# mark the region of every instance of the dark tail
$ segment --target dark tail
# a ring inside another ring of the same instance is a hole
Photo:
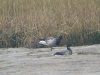
[[[56,45],[59,45],[61,41],[62,37],[63,36],[59,36],[56,40]]]

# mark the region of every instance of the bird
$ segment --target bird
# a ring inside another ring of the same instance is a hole
[[[38,46],[39,45],[43,46],[41,47],[46,46],[51,48],[51,52],[53,48],[52,47],[59,45],[62,39],[62,38],[61,34],[59,37],[47,37],[46,39],[42,39],[38,42]]]
[[[67,49],[63,51],[54,53],[54,55],[65,55],[68,51],[69,55],[72,55],[72,51],[70,47],[72,45],[70,44],[69,44],[65,47],[67,47]]]

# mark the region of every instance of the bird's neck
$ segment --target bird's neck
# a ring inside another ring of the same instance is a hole
[[[71,48],[69,47],[67,47],[67,50],[71,50]]]

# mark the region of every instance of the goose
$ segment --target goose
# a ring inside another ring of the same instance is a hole
[[[71,45],[72,44],[68,44],[67,47],[67,49],[63,51],[59,52],[57,52],[53,55],[65,55],[67,51],[69,54],[70,55],[72,55],[72,51],[70,47]]]
[[[56,37],[48,37],[45,39],[41,39],[38,43],[38,45],[42,45],[42,47],[45,46],[47,46],[51,48],[51,52],[53,48],[52,47],[59,45],[61,41],[62,37],[63,36],[59,36],[59,37],[54,38]]]

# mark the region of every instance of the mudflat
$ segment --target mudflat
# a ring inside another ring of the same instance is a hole
[[[20,48],[1,48],[0,51],[0,75],[100,75],[100,45],[93,45],[89,46],[83,46],[71,47],[73,54],[72,55],[56,56],[53,55],[55,52],[64,50],[67,47],[54,47],[53,51],[50,51],[50,48],[40,48],[36,49]]]

